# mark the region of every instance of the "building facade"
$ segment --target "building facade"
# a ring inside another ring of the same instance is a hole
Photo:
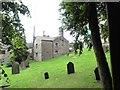
[[[7,63],[10,59],[10,52],[8,50],[9,46],[5,45],[1,43],[0,48],[0,63],[3,62]]]
[[[59,36],[55,37],[51,37],[47,36],[43,35],[45,36],[36,36],[34,40],[33,54],[34,60],[40,61],[45,60],[56,57],[57,56],[63,55],[68,53],[69,51],[69,41],[64,38],[63,34],[63,30],[61,29],[59,29]]]

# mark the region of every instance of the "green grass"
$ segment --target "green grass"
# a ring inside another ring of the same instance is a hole
[[[97,66],[95,56],[93,50],[91,51],[87,51],[85,48],[84,51],[82,55],[81,56],[75,55],[72,53],[71,52],[70,56],[65,55],[61,56],[51,59],[40,62],[34,61],[30,61],[30,67],[25,70],[21,70],[19,74],[12,75],[11,72],[11,68],[5,68],[5,70],[8,75],[10,80],[10,84],[9,88],[100,88],[102,87],[101,82],[102,81],[97,81],[95,80],[94,71],[95,67]],[[73,74],[68,75],[67,72],[67,63],[70,62],[70,61],[74,63],[75,71],[75,73]],[[48,71],[46,72],[50,72],[49,73],[50,78],[46,80],[44,78],[44,72]],[[110,63],[109,61],[110,57],[109,53],[106,53],[107,59],[109,60],[106,60]]]

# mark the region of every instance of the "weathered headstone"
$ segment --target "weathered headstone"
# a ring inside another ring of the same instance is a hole
[[[68,51],[67,56],[69,56],[69,52]]]
[[[100,80],[100,75],[99,74],[98,67],[96,67],[94,71],[95,76],[96,80]]]
[[[49,77],[49,76],[48,72],[45,72],[44,75],[45,79],[48,79]]]
[[[24,61],[22,61],[20,66],[21,66],[22,71],[23,70],[26,69],[26,62]]]
[[[12,65],[12,74],[19,74],[19,72],[20,74],[19,63],[14,61]]]
[[[67,65],[67,72],[68,74],[75,73],[74,66],[75,65],[71,62],[70,61]]]
[[[24,62],[26,63],[26,67],[29,67],[29,61],[27,60]]]

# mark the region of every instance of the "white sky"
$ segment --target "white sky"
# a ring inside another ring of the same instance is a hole
[[[43,35],[43,31],[45,31],[45,35],[49,35],[50,37],[54,37],[59,35],[59,28],[61,25],[60,21],[57,19],[59,19],[59,15],[60,15],[58,10],[59,8],[59,2],[61,1],[57,0],[22,0],[25,5],[27,5],[31,13],[32,18],[28,18],[30,17],[20,15],[22,24],[23,24],[25,29],[26,37],[27,42],[32,42],[33,38],[33,30],[35,25],[35,35],[37,36],[41,36]],[[70,41],[68,42],[72,42],[72,38],[73,40],[72,36],[69,35],[69,32],[65,32],[64,30],[64,37],[68,40]]]

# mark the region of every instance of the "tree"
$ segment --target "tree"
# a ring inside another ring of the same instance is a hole
[[[120,26],[120,13],[117,11],[120,11],[120,2],[115,2],[113,3],[107,3],[108,17],[109,27],[110,41],[110,51],[111,63],[112,69],[113,83],[114,90],[120,90],[120,67],[119,63],[120,59],[120,52],[119,54],[120,50],[120,39],[119,41],[120,37],[120,32],[119,34]]]
[[[87,42],[87,40],[86,36],[87,38],[88,28],[87,30],[88,19],[86,18],[87,16],[87,10],[86,6],[87,8],[87,3],[72,2],[63,2],[59,5],[61,6],[60,13],[61,11],[61,16],[60,21],[61,19],[63,29],[67,31],[70,31],[70,35],[71,35],[76,38],[75,39],[77,42],[79,39],[80,34],[82,37],[83,35],[86,40]]]
[[[98,2],[100,3],[96,3],[96,8],[97,6],[96,10],[97,8],[97,13],[98,19],[100,30],[101,38],[105,41],[103,42],[107,42],[107,40],[109,37],[108,27],[107,22],[108,22],[107,17],[107,12],[106,14],[107,11],[106,6],[107,8],[107,4],[104,2]],[[102,22],[104,23],[101,23]]]
[[[78,52],[77,49],[78,51],[78,44],[76,40],[73,45],[74,49],[74,52],[77,56]]]
[[[79,56],[82,54],[83,50],[83,45],[82,41],[80,41],[78,42],[79,52]]]
[[[71,31],[73,35],[74,34],[77,36],[75,37],[79,37],[79,35],[84,35],[86,38],[88,32],[86,27],[89,22],[89,27],[91,31],[92,40],[95,54],[96,55],[96,59],[100,73],[101,78],[102,80],[103,88],[106,89],[112,89],[112,81],[109,69],[108,64],[106,60],[106,58],[103,50],[101,41],[100,36],[98,22],[97,16],[97,12],[96,10],[97,8],[95,3],[91,3],[71,2],[62,2],[62,4],[60,4],[62,9],[63,9],[63,15],[62,13],[63,18],[62,19],[63,27],[69,31]]]
[[[3,68],[3,63],[4,63],[1,56],[0,57],[0,87],[3,87],[1,88],[9,86],[9,80],[8,76]],[[0,54],[2,54],[2,45],[3,45],[0,40]]]
[[[92,38],[93,46],[96,57],[97,62],[100,73],[101,78],[103,85],[103,86],[105,90],[109,88],[109,90],[111,89],[112,90],[112,82],[111,75],[109,69],[108,64],[106,60],[105,54],[103,50],[101,41],[100,36],[98,22],[97,17],[96,4],[94,3],[90,3],[89,6],[89,14],[88,18],[89,22],[89,26],[91,31]]]
[[[0,26],[0,35],[2,30],[2,44],[5,44],[10,46],[9,50],[11,54],[11,56],[13,59],[14,60],[15,58],[19,58],[17,59],[19,63],[24,60],[26,60],[27,54],[28,54],[27,50],[26,41],[25,34],[23,26],[20,21],[19,14],[27,15],[30,16],[30,12],[27,7],[28,6],[26,6],[21,2],[19,1],[5,2],[0,1],[0,5],[2,5],[2,9],[1,10],[2,12],[0,14],[0,19],[2,22],[2,26]],[[9,79],[6,73],[5,74],[5,70],[4,70],[1,65],[0,68],[2,71],[3,76],[6,77],[6,82],[8,83],[10,82],[8,82],[9,80]],[[1,81],[2,79],[2,82],[4,78],[0,78]],[[3,86],[2,84],[2,87],[7,86],[5,85]],[[1,40],[1,36],[0,38]]]
[[[19,16],[19,14],[21,14],[25,15],[30,16],[30,12],[28,8],[20,1],[13,1],[11,2],[1,2],[2,4],[2,43],[7,44],[5,45],[10,45],[9,51],[11,52],[11,55],[13,59],[18,58],[19,58],[19,64],[22,60],[26,60],[27,54],[28,54],[27,52],[26,39],[25,34],[24,30],[25,31],[22,24],[21,23]]]

